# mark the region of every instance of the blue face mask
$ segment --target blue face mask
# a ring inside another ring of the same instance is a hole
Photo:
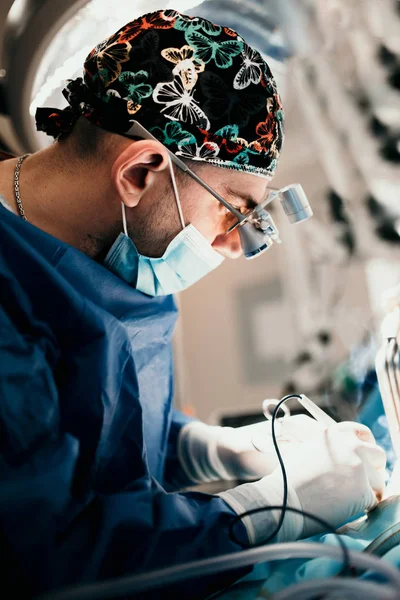
[[[221,264],[224,259],[212,246],[204,236],[192,225],[185,226],[182,213],[172,165],[170,161],[171,176],[176,200],[183,229],[169,244],[162,257],[158,258],[152,258],[141,255],[128,235],[125,212],[125,205],[122,203],[122,212],[124,233],[120,234],[107,255],[104,262],[106,267],[135,288],[151,296],[172,294],[182,291],[199,280]]]

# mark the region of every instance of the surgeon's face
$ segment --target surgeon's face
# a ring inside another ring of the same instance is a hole
[[[167,246],[182,228],[172,186],[169,170],[157,174],[158,180],[143,197],[138,205],[129,212],[128,223],[129,233],[140,253],[147,256],[156,257],[162,256]],[[237,219],[217,200],[198,183],[174,166],[185,225],[192,224],[199,230],[220,254],[227,258],[238,258],[242,253],[238,230],[226,234],[227,230]],[[242,213],[252,209],[266,197],[268,183],[265,179],[249,174],[204,164],[191,163],[190,167],[194,166],[197,175]]]

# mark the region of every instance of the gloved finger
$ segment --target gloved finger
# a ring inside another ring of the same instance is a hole
[[[375,494],[378,501],[382,501],[385,491],[385,480],[386,476],[385,469],[378,469],[380,470],[375,469],[369,473],[369,482]]]
[[[283,420],[282,425],[281,434],[283,438],[299,442],[303,442],[313,438],[326,429],[326,426],[309,416],[301,414],[292,416]]]
[[[386,464],[386,455],[383,449],[378,445],[365,442],[360,442],[356,447],[356,451],[358,455],[363,461],[364,465],[369,465],[376,470],[380,470],[385,468]]]
[[[370,484],[377,496],[380,501],[383,497],[385,486],[385,476],[386,456],[384,451],[378,446],[364,443],[357,449],[357,453],[363,462],[367,477]]]
[[[375,508],[381,500],[381,495],[375,491],[371,486],[367,491],[363,497],[364,510],[368,512],[369,512]]]
[[[371,430],[366,426],[360,423],[349,421],[344,421],[331,426],[333,428],[335,428],[343,433],[348,432],[353,432],[358,438],[364,442],[375,443],[375,439],[373,435]]]
[[[383,495],[386,458],[384,451],[374,443],[366,442],[361,441],[354,433],[354,428],[347,426],[340,428],[334,425],[327,429],[325,433],[330,450],[329,450],[331,459],[335,462],[348,465],[356,465],[358,461],[361,461],[368,484],[374,489],[379,496]]]

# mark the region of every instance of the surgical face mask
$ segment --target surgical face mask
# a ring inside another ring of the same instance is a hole
[[[104,263],[106,267],[135,288],[151,296],[157,296],[177,293],[189,287],[221,264],[224,259],[212,246],[204,236],[192,225],[185,226],[171,160],[169,164],[175,197],[182,226],[182,230],[169,244],[162,257],[158,258],[152,258],[141,255],[128,235],[125,210],[125,206],[122,202],[122,219],[124,232],[119,235],[106,257]]]

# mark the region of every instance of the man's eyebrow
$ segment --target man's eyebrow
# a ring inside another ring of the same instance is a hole
[[[225,189],[225,193],[229,196],[235,200],[240,199],[247,209],[255,209],[258,204],[252,196],[247,193],[238,191],[231,188],[228,185]]]
[[[258,203],[250,194],[236,190],[226,185],[225,190],[226,194],[232,198],[237,199],[241,199],[244,204],[246,208],[251,209],[255,208],[266,199],[270,191],[267,185],[263,199],[262,197]]]

